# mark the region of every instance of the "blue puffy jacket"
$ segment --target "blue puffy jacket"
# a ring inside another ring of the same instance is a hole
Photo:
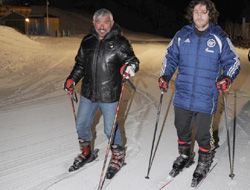
[[[240,62],[238,57],[230,40],[222,29],[218,25],[210,24],[208,29],[201,35],[199,35],[193,25],[186,25],[179,31],[176,34],[168,46],[164,61],[161,75],[165,75],[169,81],[177,69],[177,74],[175,84],[174,106],[196,112],[213,113],[216,111],[219,92],[216,87],[216,80],[222,75],[230,77],[232,82],[238,74],[240,69]]]

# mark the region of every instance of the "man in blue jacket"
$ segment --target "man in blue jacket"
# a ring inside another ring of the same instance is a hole
[[[175,112],[175,125],[177,130],[179,155],[173,164],[173,168],[169,175],[175,177],[184,168],[192,164],[194,155],[191,149],[192,139],[192,134],[191,121],[194,121],[195,126],[197,127],[195,139],[199,147],[199,156],[198,163],[193,175],[193,181],[197,181],[191,185],[196,186],[199,181],[205,177],[211,165],[213,156],[213,150],[212,125],[213,115],[216,111],[219,92],[227,92],[231,84],[238,74],[240,69],[240,61],[229,38],[221,28],[217,24],[218,13],[213,2],[209,0],[192,0],[188,6],[186,18],[189,20],[190,24],[185,26],[175,34],[167,49],[159,82],[159,86],[161,90],[166,91],[170,80],[177,69],[177,74],[175,82],[174,110]]]

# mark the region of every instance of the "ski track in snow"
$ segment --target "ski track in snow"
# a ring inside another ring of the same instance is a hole
[[[0,170],[5,172],[1,173],[2,179],[10,174],[16,173],[17,177],[21,173],[28,178],[30,170],[30,166],[34,166],[36,162],[45,164],[40,165],[40,163],[36,169],[38,171],[44,171],[39,175],[42,175],[49,168],[57,167],[62,164],[55,165],[55,163],[66,162],[69,166],[73,159],[75,155],[71,158],[67,160],[60,160],[58,153],[62,154],[69,154],[73,155],[73,151],[68,150],[75,150],[75,143],[70,142],[65,137],[69,135],[67,131],[58,131],[55,136],[49,136],[55,134],[50,132],[50,130],[53,130],[53,126],[45,131],[40,127],[40,131],[36,131],[39,133],[43,133],[43,138],[42,136],[40,141],[38,138],[34,144],[32,136],[33,132],[29,131],[22,136],[18,135],[18,136],[15,140],[19,142],[21,146],[17,146],[13,144],[13,148],[8,147],[1,147],[2,152],[5,156],[1,158],[6,161],[1,163],[2,167],[3,166]],[[139,89],[138,88],[136,94],[138,100],[141,100],[135,110],[130,113],[129,114],[128,120],[125,124],[129,126],[131,122],[136,129],[140,129],[141,121],[143,121],[144,114],[145,110],[149,110],[150,106],[154,102],[150,96],[146,93]],[[90,166],[86,166],[81,170],[74,172],[76,174],[61,173],[46,180],[34,187],[30,188],[30,190],[46,189],[50,189],[54,185],[65,179],[76,175],[80,172],[84,170]],[[126,132],[130,138],[130,142],[127,146],[127,150],[126,161],[128,162],[135,157],[140,151],[140,144],[138,144],[137,139],[139,134],[132,128],[131,133],[129,129]],[[106,140],[104,142],[98,145],[102,149],[99,154],[98,162],[103,162],[102,157],[104,157],[104,151],[106,147]],[[11,154],[15,151],[19,156],[12,160],[12,156],[7,157]],[[27,151],[32,152],[37,149],[41,150],[32,154],[27,154]],[[5,143],[13,140],[8,138],[4,139]],[[49,148],[51,143],[54,144],[53,149]],[[25,154],[18,153],[18,149]],[[11,186],[10,185],[9,189],[16,188]],[[43,140],[44,136],[46,136],[46,140]],[[65,142],[61,141],[65,138]],[[107,183],[104,187],[108,187]],[[50,160],[53,160],[50,165]],[[25,173],[27,169],[27,176]],[[101,120],[100,124],[101,126],[102,122]],[[31,160],[28,163],[27,160]],[[6,151],[3,150],[6,148]],[[127,167],[125,166],[123,169]]]
[[[134,128],[139,129],[141,124],[142,123],[137,121],[143,121],[144,114],[145,110],[149,110],[150,106],[154,101],[152,97],[151,97],[141,89],[137,88],[135,94],[140,97],[136,97],[141,101],[139,105],[144,105],[142,106],[136,107],[136,110],[129,112],[129,117],[127,122],[126,120],[126,125],[130,126],[131,122],[132,123]],[[137,137],[138,130],[137,131],[133,129],[132,128],[131,133],[129,129],[126,132],[130,138],[129,144],[127,146],[126,154],[126,158],[125,162],[129,162],[132,160],[131,159],[135,158],[140,151],[140,144],[138,144]],[[62,180],[60,179],[63,178],[68,175],[66,174],[62,174],[55,178],[54,181],[52,180],[47,181],[46,184],[50,182],[50,185],[45,189],[51,189],[49,187],[51,187]],[[102,189],[106,189],[112,181],[112,180],[105,179],[105,182]],[[104,152],[103,155],[99,154],[99,159],[104,156]],[[118,175],[119,177],[119,173],[118,172],[114,178],[115,179]],[[121,169],[122,170],[126,169],[126,165]],[[98,186],[97,186],[92,189],[97,189]],[[71,175],[74,176],[75,174]],[[103,162],[103,160],[100,161]],[[109,158],[110,160],[110,155]]]

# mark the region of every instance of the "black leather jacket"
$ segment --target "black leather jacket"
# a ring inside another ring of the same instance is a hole
[[[121,31],[118,25],[114,24],[111,30],[105,37],[102,41],[98,39],[98,35],[94,29],[86,36],[83,39],[75,59],[76,62],[71,73],[68,78],[73,79],[76,83],[83,79],[81,89],[81,95],[89,99],[94,102],[114,102],[119,100],[120,95],[121,91],[121,87],[122,77],[120,73],[120,69],[123,64],[132,64],[135,68],[135,72],[137,72],[139,68],[139,61],[136,57],[130,44],[126,38],[121,35]]]

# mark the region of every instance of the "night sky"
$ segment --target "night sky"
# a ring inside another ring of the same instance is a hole
[[[188,22],[184,19],[185,9],[188,4],[191,0],[174,0],[170,1],[164,0],[49,0],[51,6],[74,11],[74,9],[83,10],[87,11],[91,14],[96,10],[103,7],[110,9],[114,16],[115,21],[119,23],[122,26],[135,31],[153,33],[161,35],[171,36],[182,26]],[[242,16],[247,17],[250,21],[250,0],[212,0],[215,4],[217,9],[220,13],[219,24],[223,25],[226,21],[237,22],[241,22]],[[3,0],[4,3],[26,5],[44,5],[47,0]]]
[[[118,4],[122,2],[127,2],[130,4],[134,3],[136,7],[136,4],[140,4],[140,2],[146,2],[159,3],[179,11],[183,11],[190,0],[174,0],[170,1],[164,0],[49,0],[51,6],[54,6],[64,8],[68,8],[77,7],[81,5],[88,4],[90,4],[88,2],[92,1],[94,5],[95,4],[99,3],[104,5],[109,1],[116,1]],[[213,1],[216,5],[217,9],[221,12],[221,17],[226,18],[235,18],[239,17],[243,10],[250,4],[250,0],[213,0]],[[33,4],[39,5],[45,4],[46,0],[3,0],[4,3],[17,4],[28,4],[32,5]]]

